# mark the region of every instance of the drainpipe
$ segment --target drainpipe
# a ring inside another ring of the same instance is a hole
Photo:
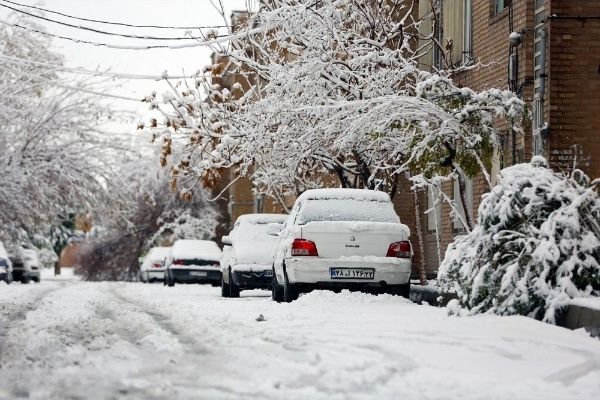
[[[537,128],[539,131],[540,141],[540,145],[537,151],[538,155],[543,155],[546,142],[549,132],[548,124],[545,120],[545,115],[546,109],[545,105],[546,85],[546,80],[548,76],[546,72],[546,59],[547,39],[546,28],[545,26],[540,29],[540,39],[542,40],[540,67],[540,85],[539,89],[540,103],[540,109],[541,111],[539,121]]]

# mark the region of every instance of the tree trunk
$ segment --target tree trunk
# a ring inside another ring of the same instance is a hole
[[[464,214],[467,227],[466,227],[468,231],[472,231],[473,227],[473,223],[471,215],[469,211],[467,199],[466,194],[466,182],[464,173],[460,169],[456,168],[457,176],[458,174],[459,193],[462,205],[463,212]]]
[[[425,265],[424,243],[423,239],[421,217],[420,203],[417,191],[413,189],[413,195],[415,210],[415,221],[420,257],[418,265],[419,276],[420,284],[424,286],[427,285],[427,281]]]

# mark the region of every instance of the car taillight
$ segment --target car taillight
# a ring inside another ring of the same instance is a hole
[[[173,264],[178,265],[184,265],[184,261],[182,260],[175,260],[174,259]]]
[[[303,239],[294,239],[291,252],[292,256],[314,256],[318,257],[317,249],[315,243],[311,241]]]
[[[153,263],[152,266],[154,268],[160,268],[163,266],[159,263]]]
[[[411,258],[412,253],[411,249],[411,245],[409,241],[401,241],[390,244],[387,252],[386,257],[409,258]]]

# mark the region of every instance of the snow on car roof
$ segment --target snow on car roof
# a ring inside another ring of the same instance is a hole
[[[247,214],[239,216],[236,221],[236,224],[244,222],[245,223],[259,224],[278,223],[284,223],[288,216],[287,214],[270,214],[264,213],[266,214]]]
[[[171,247],[154,247],[152,248],[151,248],[146,257],[150,260],[155,261],[161,261],[167,258],[171,249]]]
[[[36,250],[30,249],[23,249],[23,254],[26,259],[31,260],[38,260],[38,254]]]
[[[221,257],[221,251],[217,244],[213,241],[205,240],[176,240],[171,249],[172,256],[177,259],[194,259],[198,258],[213,261],[219,261]]]
[[[351,199],[355,200],[389,202],[391,201],[389,195],[386,193],[378,191],[363,189],[353,189],[331,188],[327,188],[325,189],[314,189],[306,191],[297,199],[300,201],[304,200],[335,199]]]

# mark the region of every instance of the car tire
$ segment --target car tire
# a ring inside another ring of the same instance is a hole
[[[283,297],[283,301],[287,303],[290,303],[298,299],[299,295],[297,288],[292,284],[289,281],[286,272],[284,268],[284,280]]]
[[[273,275],[271,288],[272,296],[272,300],[277,302],[279,303],[283,301],[283,288],[278,282],[275,274],[273,271]]]
[[[398,285],[393,285],[389,286],[385,289],[385,293],[392,295],[401,296],[408,299],[410,298],[410,283],[406,283],[408,284]]]
[[[234,283],[232,276],[231,270],[229,270],[229,277],[230,297],[233,298],[239,298],[240,296],[240,290],[239,286]]]
[[[29,284],[30,282],[30,278],[28,277],[22,277],[21,279],[21,283],[24,284]]]
[[[221,296],[224,298],[229,298],[230,296],[230,289],[229,284],[225,283],[224,276],[224,274],[223,273],[221,280]]]

